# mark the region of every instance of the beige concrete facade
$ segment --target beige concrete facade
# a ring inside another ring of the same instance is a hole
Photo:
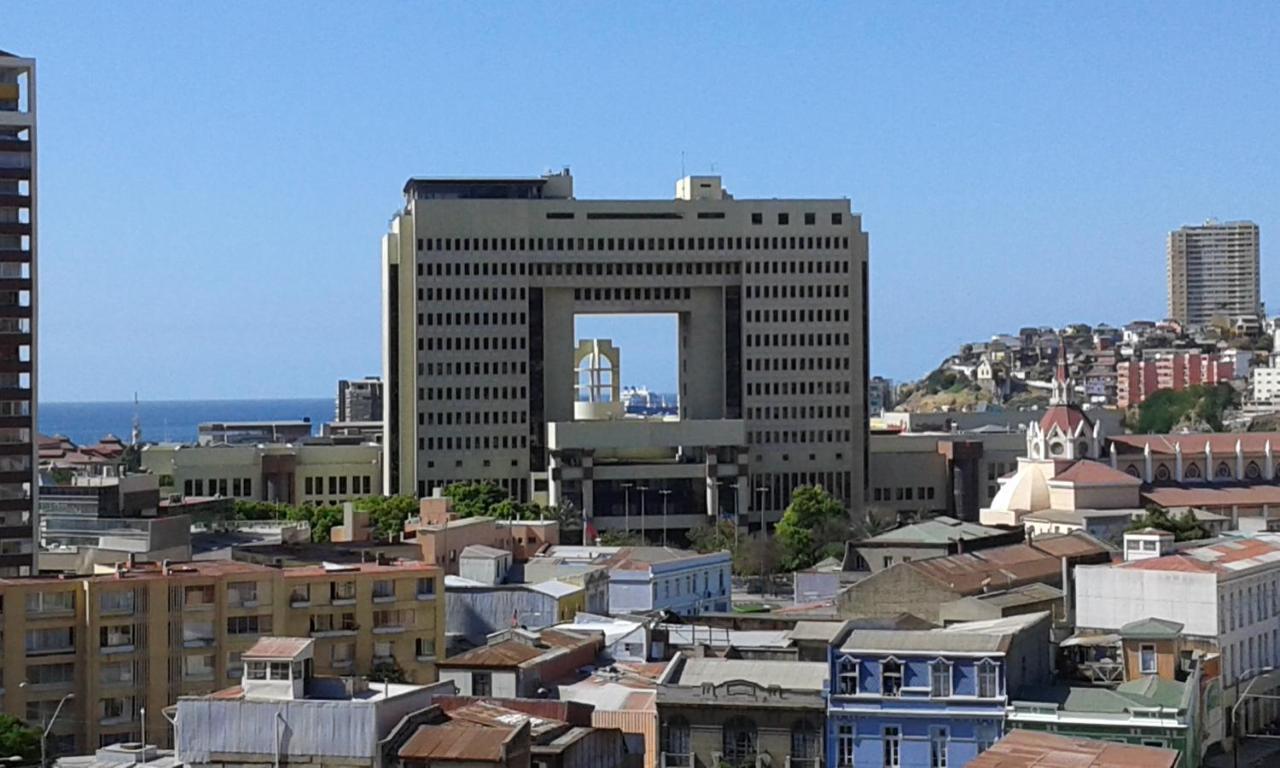
[[[1025,436],[1019,432],[999,433],[961,433],[951,434],[932,433],[871,436],[869,444],[870,462],[870,496],[868,507],[887,520],[914,515],[926,516],[944,514],[965,518],[963,504],[957,502],[956,491],[963,498],[964,472],[956,473],[955,453],[946,451],[946,443],[979,443],[981,451],[974,460],[976,473],[970,480],[975,505],[971,519],[976,519],[978,509],[987,506],[999,490],[998,479],[1014,469],[1025,448]]]
[[[1216,318],[1227,320],[1241,316],[1262,316],[1260,286],[1260,242],[1258,225],[1248,221],[1224,222],[1209,221],[1203,225],[1183,227],[1169,233],[1167,247],[1168,312],[1171,318],[1186,325],[1203,325]]]
[[[435,488],[459,480],[489,480],[526,501],[547,493],[552,460],[547,424],[574,421],[575,314],[668,313],[678,317],[679,418],[686,421],[743,421],[749,476],[719,488],[714,506],[752,518],[759,507],[776,520],[796,485],[820,482],[860,512],[866,474],[867,236],[847,200],[734,200],[719,187],[719,178],[687,180],[675,200],[577,200],[567,171],[537,179],[409,181],[405,201],[383,241],[386,490],[427,496]],[[619,489],[596,484],[595,514],[622,514]],[[705,504],[703,486],[677,488],[700,511]]]
[[[337,569],[312,568],[282,569],[230,561],[208,561],[169,566],[147,565],[99,576],[15,579],[0,581],[4,601],[2,654],[3,712],[31,722],[46,721],[65,694],[73,692],[51,733],[51,753],[66,748],[84,754],[102,744],[141,739],[140,711],[145,707],[148,743],[172,744],[172,729],[161,711],[182,695],[202,694],[235,685],[240,678],[240,654],[265,634],[316,638],[316,672],[333,675],[368,674],[376,664],[393,659],[411,682],[428,683],[436,680],[435,653],[443,653],[445,625],[443,575],[439,569],[419,563],[396,565],[365,564]]]
[[[382,447],[373,444],[351,445],[312,444],[216,445],[210,446],[159,444],[144,446],[142,453],[142,468],[160,477],[161,493],[200,497],[220,496],[246,500],[301,504],[329,505],[364,497],[382,495]]]

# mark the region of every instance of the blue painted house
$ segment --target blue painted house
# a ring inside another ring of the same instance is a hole
[[[1050,676],[1049,613],[1043,612],[988,621],[960,623],[943,629],[906,631],[850,629],[838,636],[830,648],[827,731],[827,766],[834,768],[961,768],[1001,737],[1009,693],[1026,683],[1040,683]]]

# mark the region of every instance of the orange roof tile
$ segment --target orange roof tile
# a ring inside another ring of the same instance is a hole
[[[1216,459],[1234,454],[1237,441],[1241,444],[1242,452],[1259,454],[1263,453],[1267,442],[1271,443],[1274,451],[1280,452],[1280,432],[1251,432],[1247,433],[1195,433],[1152,435],[1119,435],[1107,437],[1111,444],[1115,445],[1118,453],[1123,454],[1142,453],[1146,445],[1150,445],[1152,453],[1156,455],[1175,455],[1176,445],[1180,444],[1184,457],[1194,454],[1202,455],[1207,442]]]
[[[1175,768],[1179,758],[1179,752],[1175,750],[1077,738],[1068,738],[1054,734],[1023,730],[1014,730],[967,764],[969,768]]]
[[[1143,483],[1140,479],[1099,462],[1085,459],[1076,462],[1064,471],[1055,475],[1049,482],[1069,482],[1077,485],[1096,486],[1138,486]]]

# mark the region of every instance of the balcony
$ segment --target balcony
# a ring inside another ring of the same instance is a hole
[[[691,753],[679,753],[663,752],[661,755],[661,768],[693,768],[694,764],[694,755]]]
[[[32,425],[32,417],[29,415],[0,415],[0,428],[30,428]]]
[[[0,291],[9,291],[7,290],[17,291],[30,290],[32,287],[32,280],[28,277],[8,277],[4,278],[0,278]]]
[[[126,644],[101,646],[100,651],[102,655],[111,655],[131,653],[135,651],[135,645],[131,643]]]

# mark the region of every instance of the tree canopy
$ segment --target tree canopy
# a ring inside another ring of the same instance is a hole
[[[0,715],[0,756],[20,756],[27,762],[32,762],[38,760],[40,756],[40,732],[22,721],[10,715]]]
[[[419,507],[418,501],[415,497],[407,495],[399,495],[389,497],[373,496],[355,500],[354,505],[357,510],[368,514],[372,535],[381,541],[396,541],[402,536],[406,519],[418,513]]]
[[[825,557],[842,555],[851,528],[848,514],[841,503],[820,486],[798,486],[793,492],[791,500],[776,529],[776,536],[783,548],[783,563],[790,570],[806,568]]]
[[[1150,506],[1142,517],[1134,519],[1125,530],[1134,531],[1151,528],[1173,533],[1176,541],[1189,541],[1210,538],[1210,532],[1200,524],[1189,510],[1178,516],[1170,515],[1165,509]]]
[[[454,513],[460,517],[491,516],[491,510],[499,504],[509,500],[507,494],[496,484],[486,482],[453,483],[444,489],[443,495],[451,500]]]
[[[1223,415],[1226,410],[1239,404],[1239,394],[1230,384],[1221,383],[1213,386],[1195,385],[1182,390],[1160,389],[1155,391],[1142,402],[1138,409],[1135,431],[1139,433],[1154,434],[1169,433],[1181,424],[1194,427],[1203,425],[1215,431],[1223,431]]]

